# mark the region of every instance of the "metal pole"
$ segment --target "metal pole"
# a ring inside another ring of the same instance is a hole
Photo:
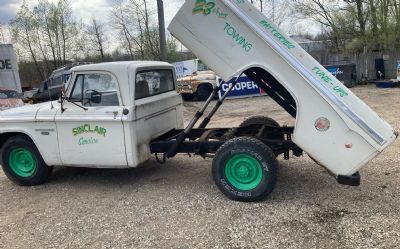
[[[165,26],[164,15],[163,0],[157,0],[158,16],[159,27],[160,51],[160,59],[161,61],[165,61],[167,60],[166,41]]]
[[[219,88],[218,86],[215,86],[212,92],[205,103],[201,109],[201,110],[197,111],[196,113],[187,126],[178,136],[165,155],[169,158],[174,157],[177,153],[177,151],[179,147],[184,141],[187,137],[197,122],[201,117],[202,116],[214,97],[215,97],[218,92]]]
[[[275,23],[275,2],[276,1],[272,0],[272,10],[273,8],[272,19],[273,23]]]
[[[202,122],[199,126],[199,128],[205,128],[208,124],[213,116],[222,104],[224,100],[225,100],[227,96],[236,85],[238,83],[239,79],[243,74],[242,72],[235,80],[227,90],[221,98],[222,99],[218,100],[216,104],[207,116]]]

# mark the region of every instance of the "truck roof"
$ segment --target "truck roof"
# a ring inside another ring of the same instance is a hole
[[[95,70],[102,70],[111,71],[116,70],[127,69],[128,67],[132,68],[162,66],[171,66],[172,68],[172,65],[166,62],[156,61],[118,61],[116,62],[106,62],[102,63],[85,65],[77,66],[72,68],[71,71],[77,71],[88,70],[86,71]]]

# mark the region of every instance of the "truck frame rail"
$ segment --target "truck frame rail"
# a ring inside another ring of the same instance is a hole
[[[294,156],[298,156],[302,155],[302,150],[290,140],[294,129],[293,127],[280,127],[257,124],[252,124],[243,127],[227,128],[195,128],[190,131],[185,139],[177,148],[177,153],[192,153],[196,155],[209,156],[215,153],[219,148],[223,144],[230,139],[243,136],[254,137],[260,140],[270,147],[276,156],[280,154],[285,154],[285,159],[289,159],[289,152],[292,151]],[[184,131],[179,129],[174,129],[153,140],[150,144],[151,153],[167,153],[173,144],[175,144],[179,136]],[[283,139],[274,139],[270,137],[277,137],[277,136]]]

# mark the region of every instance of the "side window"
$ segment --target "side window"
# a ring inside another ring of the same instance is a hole
[[[68,74],[64,74],[63,77],[63,83],[66,84],[70,78],[71,74],[70,73]]]
[[[135,83],[135,100],[171,91],[175,89],[173,78],[173,74],[171,70],[165,70],[159,69],[155,70],[139,72],[136,74]]]
[[[211,70],[207,67],[207,65],[202,62],[203,61],[198,60],[198,69],[196,70],[201,71]]]
[[[62,84],[63,83],[62,78],[62,76],[59,76],[55,78],[50,80],[51,82],[51,86],[58,86]]]
[[[44,91],[48,90],[48,82],[50,81],[45,81],[43,85],[43,89]]]
[[[119,106],[118,94],[117,87],[117,83],[113,76],[106,74],[102,74],[92,73],[90,74],[82,74],[77,76],[75,82],[72,92],[70,97],[71,101],[80,102],[85,106]]]
[[[81,102],[82,98],[82,87],[83,83],[84,75],[78,75],[75,81],[74,87],[72,93],[70,97],[71,101]]]

